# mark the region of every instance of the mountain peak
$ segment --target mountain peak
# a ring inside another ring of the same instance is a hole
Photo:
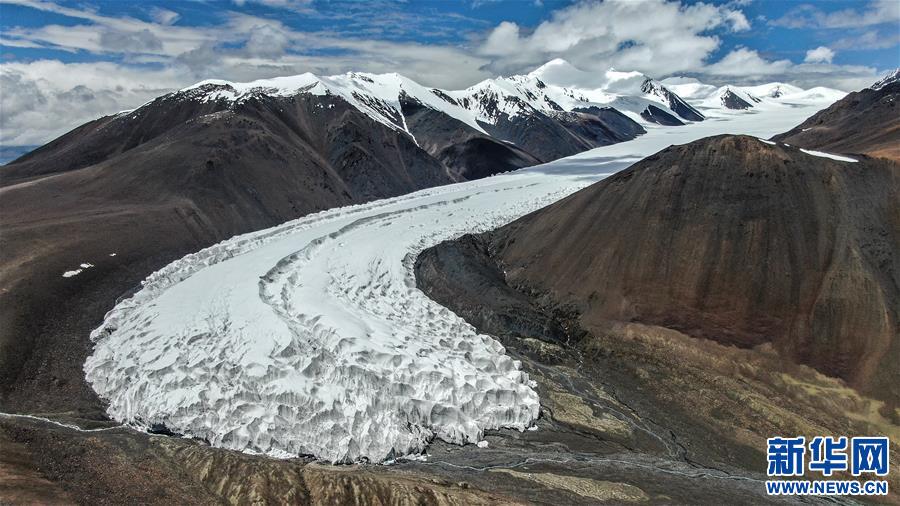
[[[532,71],[532,73],[541,71],[543,69],[547,69],[557,67],[561,67],[576,68],[570,62],[562,58],[554,58]]]
[[[888,73],[881,79],[872,85],[870,89],[878,90],[892,83],[900,81],[900,68],[896,68]]]
[[[219,79],[210,79],[204,80],[182,89],[178,91],[184,92],[210,85],[219,86],[230,87],[239,95],[258,89],[286,91],[295,91],[298,89],[306,87],[319,81],[319,77],[311,73],[307,72],[306,73],[290,76],[277,77],[244,82],[237,82]]]
[[[539,79],[545,83],[568,87],[577,86],[583,86],[593,78],[592,75],[576,67],[566,60],[561,58],[555,58],[528,73],[527,77]]]

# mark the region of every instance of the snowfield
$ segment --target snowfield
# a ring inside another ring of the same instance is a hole
[[[425,248],[465,233],[490,230],[549,204],[667,146],[721,133],[743,133],[765,138],[791,128],[828,103],[819,102],[749,113],[710,113],[708,120],[679,127],[648,127],[648,133],[630,142],[599,148],[552,163],[481,180],[425,190],[395,198],[321,212],[265,230],[238,236],[176,261],[145,279],[142,290],[113,308],[92,335],[97,347],[84,365],[87,380],[101,397],[109,401],[108,413],[113,419],[139,426],[163,424],[170,430],[210,441],[215,446],[282,457],[307,454],[332,462],[377,461],[422,452],[434,437],[458,444],[482,442],[484,430],[503,427],[526,430],[539,415],[539,399],[528,376],[499,344],[417,290],[412,269],[417,255]]]

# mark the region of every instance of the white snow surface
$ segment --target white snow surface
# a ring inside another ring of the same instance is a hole
[[[188,92],[206,85],[215,85],[220,87],[202,96],[203,100],[216,100],[222,98],[238,102],[257,94],[264,94],[272,96],[290,96],[301,93],[317,95],[337,95],[362,112],[379,122],[396,129],[407,131],[399,102],[401,91],[416,99],[428,107],[441,111],[483,133],[483,128],[476,122],[474,113],[443,99],[431,90],[410,79],[395,73],[377,74],[350,72],[345,74],[325,77],[319,77],[311,73],[242,83],[219,80],[206,80],[179,91]]]
[[[676,77],[664,79],[662,82],[667,88],[680,96],[693,106],[698,107],[705,113],[705,109],[720,109],[724,107],[721,100],[722,96],[728,89],[754,107],[745,111],[736,111],[740,113],[752,113],[756,110],[768,110],[777,108],[824,103],[832,103],[846,96],[845,92],[839,90],[823,87],[816,87],[806,90],[790,84],[777,82],[751,86],[738,86],[730,85],[718,87],[702,83],[693,78]]]
[[[878,90],[890,84],[895,82],[900,81],[900,68],[897,68],[887,73],[882,79],[881,79],[872,85],[870,88],[874,90]]]
[[[822,157],[845,162],[858,162],[858,160],[844,156],[813,150],[809,150],[801,148],[800,151],[813,156]]]
[[[87,269],[94,267],[94,265],[90,263],[81,263],[78,268],[71,270],[65,271],[62,275],[62,277],[67,278],[73,277],[78,275]]]
[[[311,73],[242,83],[220,80],[206,80],[178,91],[202,100],[227,100],[238,102],[260,94],[274,96],[292,96],[297,94],[330,95],[339,97],[380,123],[414,136],[407,127],[400,104],[401,92],[430,108],[444,113],[485,134],[484,124],[497,124],[503,114],[511,118],[539,112],[550,116],[592,106],[613,107],[643,125],[655,125],[639,116],[651,104],[675,116],[660,88],[664,86],[697,107],[722,108],[720,96],[727,87],[755,105],[755,96],[766,99],[766,105],[785,106],[792,99],[806,104],[837,100],[843,96],[843,92],[821,88],[805,91],[792,85],[777,83],[748,87],[735,86],[718,88],[687,78],[670,78],[661,82],[653,81],[653,91],[645,92],[641,87],[649,77],[639,72],[610,69],[604,72],[585,72],[560,59],[555,59],[527,74],[488,79],[463,90],[444,90],[426,87],[397,73],[379,74],[352,72],[340,75],[320,77]],[[212,84],[212,89],[203,88]]]
[[[170,430],[209,441],[214,446],[280,457],[307,454],[329,461],[385,460],[422,452],[434,437],[457,444],[482,442],[485,430],[503,427],[526,430],[539,415],[539,399],[528,376],[496,340],[476,332],[469,324],[416,289],[413,270],[416,257],[423,249],[463,234],[490,230],[560,199],[667,146],[721,133],[742,133],[764,138],[786,131],[828,103],[775,109],[756,115],[715,114],[702,122],[676,127],[655,127],[633,141],[602,147],[547,164],[479,180],[419,191],[408,195],[316,213],[272,228],[237,236],[176,261],[148,277],[135,295],[115,305],[92,335],[96,347],[84,365],[87,380],[108,405],[110,417],[137,426],[164,423]]]

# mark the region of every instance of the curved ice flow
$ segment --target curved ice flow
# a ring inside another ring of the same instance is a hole
[[[137,425],[163,424],[175,431],[205,439],[217,446],[278,456],[309,454],[331,461],[383,460],[392,456],[421,452],[434,436],[456,444],[479,441],[485,429],[506,427],[524,430],[538,415],[539,401],[526,374],[498,343],[416,290],[412,264],[422,249],[462,234],[492,229],[554,201],[668,145],[719,133],[744,133],[765,137],[788,129],[825,104],[748,115],[728,115],[678,128],[654,128],[634,141],[600,148],[546,165],[481,180],[421,191],[401,197],[321,212],[262,231],[238,236],[183,258],[148,276],[141,290],[109,311],[102,325],[91,334],[97,346],[84,365],[87,379],[102,398],[109,400],[108,414],[114,419]]]

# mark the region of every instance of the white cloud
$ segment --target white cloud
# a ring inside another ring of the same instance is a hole
[[[235,5],[242,6],[248,3],[253,3],[270,7],[294,9],[297,10],[304,10],[308,9],[313,0],[232,0]]]
[[[351,70],[368,71],[402,71],[428,85],[453,87],[467,85],[490,74],[480,68],[490,60],[457,47],[338,36],[330,32],[309,32],[292,29],[280,21],[231,11],[220,13],[222,23],[208,26],[172,26],[125,17],[104,16],[91,11],[74,9],[39,0],[0,0],[0,2],[12,2],[86,21],[73,26],[50,25],[6,30],[3,40],[22,47],[47,47],[67,51],[83,51],[95,54],[122,56],[127,62],[154,63],[179,68],[191,82],[213,76],[235,80],[268,77],[287,72],[299,73],[311,70],[334,73]],[[307,2],[266,1],[273,6],[286,7],[308,3]],[[163,21],[171,22],[174,18],[166,13]],[[313,50],[311,55],[302,54],[306,49]],[[315,56],[327,52],[329,57]]]
[[[807,51],[804,61],[807,63],[831,63],[835,55],[835,52],[829,48],[821,45],[820,47],[813,49]]]
[[[283,55],[291,43],[291,37],[290,33],[278,26],[274,26],[268,23],[264,23],[252,27],[249,31],[249,35],[244,45],[244,49],[249,56],[276,57]]]
[[[714,75],[731,76],[761,76],[782,73],[788,70],[792,65],[789,60],[770,61],[761,57],[757,51],[741,47],[731,51],[717,62],[702,68],[703,72]]]
[[[773,24],[790,28],[826,28],[830,29],[863,27],[886,24],[892,25],[895,29],[900,21],[900,1],[894,0],[874,0],[865,4],[859,9],[851,8],[830,12],[825,12],[813,5],[803,4],[793,9],[777,20],[773,21]]]
[[[756,51],[746,48],[737,48],[716,62],[699,69],[696,73],[701,79],[712,84],[743,83],[751,84],[778,81],[791,83],[804,88],[822,86],[845,90],[855,90],[868,86],[877,79],[877,70],[871,67],[852,65],[836,65],[823,61],[794,64],[788,60],[767,60]]]
[[[843,37],[831,44],[832,48],[847,50],[885,49],[900,46],[900,32],[892,27],[884,31],[876,30],[872,30],[866,31],[858,35],[852,35],[847,37]]]
[[[508,54],[509,50],[516,45],[520,44],[520,28],[516,23],[504,21],[494,28],[485,41],[481,49],[482,53],[489,56],[502,56]]]
[[[151,7],[150,14],[154,21],[160,24],[165,25],[171,25],[180,18],[180,15],[176,12],[164,8],[156,7]]]
[[[53,60],[4,63],[0,68],[2,82],[0,144],[41,144],[93,118],[138,106],[161,94],[211,77],[240,81],[306,72],[327,75],[354,70],[374,72],[399,72],[427,85],[460,89],[492,75],[527,72],[553,58],[564,57],[583,70],[639,70],[659,78],[674,74],[690,74],[713,84],[788,81],[805,87],[822,85],[852,90],[876,81],[875,68],[833,65],[824,57],[796,65],[787,60],[773,60],[747,48],[736,48],[717,61],[709,61],[720,47],[720,34],[751,28],[737,1],[718,6],[696,3],[688,5],[666,0],[583,2],[555,11],[550,19],[532,28],[505,21],[468,39],[470,45],[426,44],[380,40],[378,31],[365,31],[365,23],[377,25],[386,21],[381,18],[360,21],[356,11],[348,13],[361,30],[353,35],[295,29],[278,20],[228,11],[218,13],[219,23],[188,27],[173,10],[147,9],[148,20],[110,16],[85,8],[73,8],[39,0],[0,0],[18,3],[78,20],[77,24],[11,28],[3,31],[2,44],[14,47],[47,47],[70,52],[87,52],[116,62],[64,63]],[[262,0],[271,7],[302,9],[308,2]],[[423,21],[408,17],[410,26]]]
[[[68,51],[83,51],[99,54],[118,54],[141,53],[171,56],[191,49],[206,41],[215,40],[218,35],[227,40],[227,31],[220,27],[204,28],[173,26],[159,22],[149,22],[127,17],[104,16],[91,11],[68,8],[51,3],[31,0],[3,0],[3,2],[21,4],[37,9],[55,13],[83,21],[85,23],[68,26],[50,24],[38,27],[21,27],[6,29],[4,35],[6,39],[30,43],[45,47]],[[152,17],[160,16],[170,24],[177,19],[166,13],[151,13]]]
[[[64,63],[57,61],[42,60],[28,63],[11,62],[0,65],[0,86],[3,90],[0,120],[0,144],[6,146],[42,144],[78,125],[102,116],[139,105],[183,84],[180,76],[173,70],[150,71],[143,69],[130,69],[121,65],[106,62],[88,63]]]
[[[550,19],[531,29],[503,21],[490,31],[479,48],[479,53],[492,59],[487,68],[499,73],[515,73],[526,72],[553,58],[562,57],[581,69],[598,71],[613,67],[623,70],[638,70],[657,78],[681,74],[691,75],[711,84],[752,83],[771,81],[789,82],[802,86],[829,86],[848,90],[860,88],[875,80],[876,70],[870,67],[830,65],[832,55],[818,49],[811,60],[799,65],[787,59],[773,59],[747,47],[737,47],[717,60],[711,59],[722,43],[717,34],[721,31],[744,31],[752,27],[741,9],[742,1],[716,6],[699,3],[687,5],[661,0],[636,1],[582,2],[555,12]]]
[[[731,26],[733,31],[737,32],[742,31],[749,30],[751,27],[750,23],[742,12],[737,10],[725,10],[725,16]]]
[[[597,70],[612,67],[640,70],[655,76],[697,68],[721,43],[713,30],[742,31],[750,29],[750,23],[741,11],[733,8],[699,3],[688,5],[662,0],[628,1],[614,0],[605,2],[582,2],[554,12],[551,18],[529,31],[511,22],[502,22],[492,30],[480,48],[480,53],[494,58],[492,68],[501,72],[539,65],[555,57],[563,57],[582,69]]]
[[[805,63],[797,64],[787,59],[771,58],[747,47],[737,47],[717,60],[712,58],[721,45],[721,31],[745,31],[752,26],[740,9],[744,2],[731,2],[717,6],[700,3],[688,5],[662,0],[633,1],[582,2],[555,12],[551,18],[531,30],[510,22],[502,22],[489,32],[478,51],[493,60],[487,68],[499,73],[525,72],[553,58],[561,57],[586,70],[604,70],[610,67],[626,70],[638,70],[659,79],[671,75],[691,75],[711,84],[752,83],[779,81],[792,83],[802,87],[827,86],[847,90],[859,89],[872,83],[877,77],[876,69],[864,66],[832,65],[833,49],[817,49]],[[890,10],[885,2],[872,5],[872,12],[878,13]],[[869,22],[872,13],[856,13],[856,23]]]
[[[87,121],[125,109],[133,108],[161,94],[184,87],[206,78],[221,78],[238,81],[311,72],[327,75],[354,70],[376,72],[400,71],[427,85],[456,87],[468,85],[490,75],[480,68],[489,61],[458,48],[341,37],[327,33],[304,32],[291,29],[279,21],[231,12],[223,13],[221,24],[199,27],[170,25],[177,20],[176,13],[149,11],[152,21],[106,16],[87,10],[80,10],[33,0],[12,0],[42,10],[84,21],[72,26],[51,25],[4,30],[2,42],[13,47],[51,47],[58,50],[116,56],[118,62],[65,63],[55,60],[4,63],[0,69],[3,92],[0,96],[0,144],[5,146],[43,143]],[[296,52],[296,48],[310,48],[327,53],[303,54]]]

